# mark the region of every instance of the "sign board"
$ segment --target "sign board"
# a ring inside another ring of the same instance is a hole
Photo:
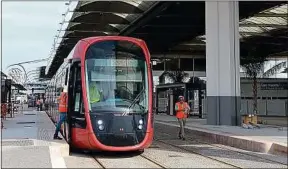
[[[48,86],[45,84],[27,84],[24,86],[28,89],[37,88],[45,88]]]
[[[288,90],[288,82],[286,83],[261,83],[260,86],[261,90]]]
[[[121,67],[139,67],[139,60],[135,59],[93,59],[95,60],[94,65],[95,66],[111,66],[116,67],[114,66]],[[141,64],[141,61],[140,62]]]

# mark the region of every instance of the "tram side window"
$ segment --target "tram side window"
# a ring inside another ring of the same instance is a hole
[[[81,78],[81,74],[80,67],[76,68],[76,70],[75,87],[74,85],[75,89],[74,102],[74,112],[76,116],[82,116],[84,113],[83,108],[82,93]]]
[[[66,68],[65,79],[65,83],[64,81],[65,85],[67,85],[68,79],[68,74],[69,68]]]
[[[81,95],[81,92],[75,94],[74,112],[77,112],[79,114],[84,114],[84,107]]]
[[[75,106],[74,111],[78,112],[80,108],[80,93],[76,93],[75,98]]]

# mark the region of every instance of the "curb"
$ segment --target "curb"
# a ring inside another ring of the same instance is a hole
[[[286,146],[284,145],[279,144],[275,143],[273,143],[269,151],[270,154],[280,154],[278,153],[282,154],[286,154],[287,156],[288,152],[288,148],[286,144]]]
[[[62,157],[69,156],[70,156],[70,146],[62,135],[61,136],[62,140],[61,140],[58,141],[57,139],[57,143],[54,142],[52,146],[53,147],[59,147],[59,153],[60,153]],[[56,129],[56,125],[57,124],[53,123],[52,117],[51,119],[46,111],[43,111],[43,115],[44,113],[45,115],[53,127],[54,131]]]
[[[58,151],[62,157],[69,156],[69,144],[65,142],[62,140],[63,141],[59,140],[61,141],[56,143],[55,142],[51,145],[48,147],[54,148],[56,148],[60,151]]]
[[[257,141],[252,138],[241,136],[232,136],[231,134],[218,132],[219,131],[210,131],[205,129],[188,127],[186,126],[185,128],[190,135],[195,135],[203,137],[206,139],[208,139],[214,143],[219,144],[225,145],[241,149],[250,151],[257,152],[272,154],[277,155],[285,153],[287,154],[288,147],[284,145],[267,141]],[[172,127],[176,127],[179,128],[178,125],[167,123],[165,122],[155,121],[155,123],[161,124]]]

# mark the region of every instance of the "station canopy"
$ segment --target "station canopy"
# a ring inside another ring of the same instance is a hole
[[[0,70],[1,74],[1,81],[2,79],[1,85],[3,85],[4,87],[5,83],[7,84],[7,82],[4,81],[7,80],[9,81],[9,85],[11,82],[11,86],[15,87],[16,90],[26,90],[26,88],[21,84],[17,83],[13,80],[9,78],[8,77],[6,74],[1,71]]]
[[[47,78],[53,76],[59,67],[75,45],[79,40],[87,37],[96,36],[119,35],[135,37],[145,40],[152,55],[152,59],[157,59],[153,56],[159,56],[168,55],[173,55],[197,57],[201,58],[205,60],[205,1],[193,1],[189,2],[181,1],[139,1],[123,0],[121,1],[81,1],[76,4],[74,9],[66,13],[71,13],[71,17],[65,21],[67,26],[61,30],[64,34],[58,38],[62,40],[56,46],[56,48],[46,69]],[[282,57],[287,56],[288,36],[288,25],[287,2],[283,1],[263,1],[259,2],[255,1],[239,1],[239,26],[241,46],[240,44],[240,56],[245,58],[252,46],[262,57]]]
[[[0,70],[1,74],[1,79],[3,79],[7,78],[7,75],[1,71]]]
[[[15,87],[15,90],[26,91],[26,88],[21,84],[17,84],[19,83],[12,82],[12,84],[11,85]]]

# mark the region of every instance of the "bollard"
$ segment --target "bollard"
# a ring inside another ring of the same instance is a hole
[[[22,102],[21,104],[21,109],[23,111],[21,111],[23,115],[24,107]]]

